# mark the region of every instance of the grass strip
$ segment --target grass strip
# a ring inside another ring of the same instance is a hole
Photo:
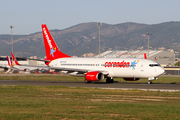
[[[18,75],[14,74],[14,75],[7,76],[3,75],[4,76],[0,75],[0,80],[18,80],[35,81],[67,81],[82,82],[84,81],[84,77],[80,77],[64,75],[42,75],[44,74],[36,75],[32,74],[26,75]],[[180,76],[174,76],[166,77],[168,76],[164,76],[160,77],[156,80],[153,81],[153,83],[157,83],[174,84],[180,84]],[[114,78],[114,81],[117,81],[123,83],[146,83],[149,81],[146,79],[141,79],[138,81],[126,81],[122,79],[124,78]],[[106,82],[105,78],[103,81],[100,82]]]
[[[39,86],[0,86],[0,119],[11,119],[15,120],[26,119],[88,119],[113,119],[117,120],[122,119],[180,119],[180,92],[162,92],[158,91],[154,92],[150,91],[130,90],[126,91],[120,90],[107,90],[88,88],[77,88],[61,87],[57,86],[53,87]]]

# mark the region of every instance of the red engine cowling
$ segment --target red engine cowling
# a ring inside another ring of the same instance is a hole
[[[140,79],[141,78],[123,78],[124,80],[129,81],[136,81]]]
[[[85,78],[87,81],[100,81],[104,79],[104,77],[103,73],[102,73],[98,71],[94,71],[86,73]]]

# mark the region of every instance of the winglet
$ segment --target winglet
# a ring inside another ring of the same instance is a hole
[[[147,59],[146,53],[144,53],[144,59]]]
[[[53,60],[59,58],[63,58],[70,57],[70,56],[65,54],[60,51],[52,37],[46,25],[47,24],[42,24],[42,30],[44,41],[45,48],[47,60]]]
[[[14,56],[13,53],[11,53],[13,61],[14,61],[16,65],[20,65]]]

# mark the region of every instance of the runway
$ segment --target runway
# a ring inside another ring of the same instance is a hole
[[[114,89],[131,90],[135,89],[139,90],[152,91],[166,91],[173,92],[180,91],[180,84],[154,84],[136,83],[117,83],[119,82],[112,83],[98,82],[94,83],[86,84],[83,82],[66,82],[54,81],[56,82],[50,81],[27,81],[9,80],[0,80],[0,85],[5,86],[9,85],[10,86],[22,85],[33,86],[60,86],[77,87],[83,87],[92,88],[109,89]]]

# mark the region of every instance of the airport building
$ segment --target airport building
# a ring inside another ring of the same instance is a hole
[[[148,51],[146,50],[128,50],[130,51],[124,50],[115,50],[113,51],[109,50],[107,51],[106,51],[100,54],[100,56],[100,57],[105,58],[140,58],[144,59],[144,53],[145,53],[148,59],[153,60],[157,62],[163,67],[164,67],[166,73],[164,74],[180,75],[180,67],[176,67],[174,66],[175,62],[175,53],[170,51],[171,52],[160,50],[150,50],[149,53],[149,59],[148,56]],[[95,55],[97,56],[93,56],[98,58],[99,56],[99,55]]]
[[[128,50],[130,51],[126,50],[116,50],[114,51],[106,51],[100,54],[100,57],[105,58],[142,58],[143,60],[144,56],[144,52],[146,54],[147,58],[153,60],[157,62],[162,66],[174,66],[175,62],[175,53],[173,52],[164,51],[160,50],[151,50],[150,49],[149,54],[148,56],[148,51],[146,50]],[[97,57],[99,57],[99,55],[94,56]]]
[[[102,58],[142,58],[143,60],[144,56],[144,52],[146,54],[147,58],[152,60],[156,61],[157,62],[163,67],[164,67],[166,74],[179,75],[180,75],[180,67],[176,67],[174,66],[175,62],[175,54],[174,52],[170,52],[161,50],[150,50],[149,53],[149,58],[148,57],[148,50],[128,50],[130,51],[126,50],[113,50],[115,51],[108,50],[110,51],[106,51],[100,54],[101,59]],[[98,58],[99,56],[99,55],[95,55],[97,56],[93,56]]]

